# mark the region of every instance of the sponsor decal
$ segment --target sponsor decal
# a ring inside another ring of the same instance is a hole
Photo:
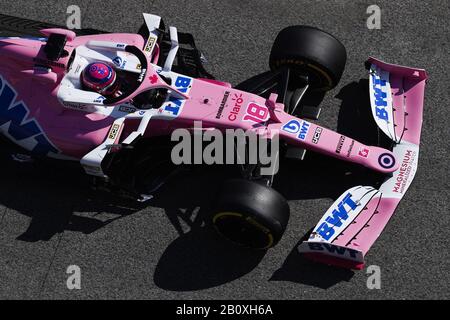
[[[323,128],[321,127],[317,127],[315,130],[312,140],[313,143],[316,144],[319,142],[321,134],[323,130]]]
[[[348,257],[356,259],[357,257],[358,251],[348,248],[336,246],[332,244],[328,243],[309,242],[308,244],[307,242],[308,248],[312,251],[326,251],[332,254],[343,256],[348,256]]]
[[[305,140],[308,132],[309,131],[310,123],[306,121],[303,121],[294,119],[283,125],[282,130],[292,134],[298,134],[297,138],[301,140]]]
[[[336,153],[338,153],[338,155],[341,151],[343,145],[345,141],[345,136],[341,135],[339,139],[338,145],[337,145],[336,149]]]
[[[406,187],[407,187],[410,175],[413,168],[412,164],[413,164],[415,159],[417,155],[417,152],[410,150],[406,150],[401,164],[395,177],[395,181],[393,187],[392,192],[399,193],[403,194]]]
[[[235,121],[240,110],[243,102],[242,93],[234,93],[234,95],[232,99],[234,103],[234,104],[228,116],[228,120],[233,121]]]
[[[344,197],[342,201],[338,204],[336,208],[333,209],[330,216],[326,217],[325,221],[319,226],[315,232],[320,235],[323,239],[328,240],[334,235],[336,226],[338,228],[342,226],[344,221],[346,221],[349,217],[348,213],[356,209],[357,205],[355,201],[352,198],[352,193],[347,193]]]
[[[359,151],[358,152],[358,156],[365,158],[367,158],[369,154],[370,151],[369,148],[364,147],[360,147]]]
[[[99,97],[92,101],[95,103],[101,103],[107,98],[103,96],[99,96]]]
[[[158,80],[158,76],[155,74],[153,74],[153,75],[149,77],[149,78],[151,84],[155,84]]]
[[[372,80],[372,87],[374,94],[374,100],[376,108],[375,109],[376,117],[387,122],[389,121],[389,117],[386,108],[388,106],[387,97],[388,91],[387,93],[388,88],[386,85],[387,81],[382,79],[374,73],[371,74]]]
[[[306,121],[302,121],[302,123],[298,137],[299,139],[304,140],[306,139],[306,136],[309,130],[310,125],[311,124]]]
[[[266,106],[260,105],[252,102],[248,104],[246,109],[246,113],[243,118],[243,121],[246,121],[258,123],[264,122],[268,120],[270,116],[268,108]]]
[[[91,166],[87,165],[83,165],[83,167],[87,170],[85,171],[92,172],[96,173],[101,171],[99,167]]]
[[[384,153],[380,155],[378,159],[378,162],[380,166],[386,169],[390,169],[390,168],[394,167],[395,163],[395,158],[392,154],[386,153]]]
[[[134,113],[136,110],[136,108],[128,106],[120,106],[118,110],[121,112],[132,113]]]
[[[117,48],[121,49],[119,48],[125,48],[126,45],[124,44],[117,44],[116,47]]]
[[[154,43],[155,45],[155,39],[156,41],[155,37],[150,36],[148,39],[144,49],[144,51],[149,52],[151,52],[153,49]]]
[[[296,134],[300,129],[300,125],[301,121],[297,120],[290,120],[289,122],[285,124],[282,128],[283,131],[285,131],[289,133]]]
[[[163,104],[161,108],[165,111],[170,113],[174,116],[178,116],[180,113],[183,106],[185,102],[185,99],[172,96],[170,96],[168,100]],[[177,89],[178,90],[183,93],[188,93],[191,87],[192,78],[184,76],[178,75],[174,83],[174,85]]]
[[[223,98],[218,109],[218,111],[215,118],[218,119],[220,119],[222,116],[222,114],[228,99],[230,94],[230,91],[225,91]]]
[[[28,118],[29,112],[28,106],[22,101],[16,101],[17,93],[9,83],[0,76],[0,131],[4,133],[9,139],[28,150],[36,154],[42,155],[46,155],[51,152],[55,154],[59,152],[48,139],[37,121],[33,118]]]
[[[113,62],[118,68],[123,69],[127,61],[118,56],[117,56],[112,60]]]
[[[147,69],[142,69],[137,80],[138,82],[142,82],[144,78],[145,72],[146,74]]]
[[[120,125],[118,124],[113,124],[110,130],[108,137],[108,139],[112,139],[111,140],[116,138],[118,131],[119,133]]]
[[[348,157],[350,157],[352,149],[353,149],[355,142],[356,141],[352,139],[351,143],[350,144],[349,148],[346,155]]]
[[[63,102],[63,105],[68,108],[79,110],[86,110],[87,106],[79,103],[75,103]]]

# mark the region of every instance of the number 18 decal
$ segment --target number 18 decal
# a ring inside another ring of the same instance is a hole
[[[269,111],[267,107],[262,105],[259,105],[253,102],[248,104],[245,116],[243,118],[244,121],[248,121],[258,123],[267,121],[269,118]]]

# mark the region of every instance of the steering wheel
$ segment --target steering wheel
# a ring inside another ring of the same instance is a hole
[[[124,49],[124,51],[134,54],[138,58],[141,65],[141,72],[135,84],[129,87],[126,92],[121,95],[117,97],[112,97],[106,98],[103,102],[104,105],[112,105],[116,103],[125,99],[133,93],[140,87],[144,80],[146,75],[148,66],[146,57],[144,53],[140,49],[135,46],[127,45]]]

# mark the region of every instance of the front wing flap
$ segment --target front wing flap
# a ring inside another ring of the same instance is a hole
[[[394,143],[393,151],[396,161],[400,162],[399,168],[385,179],[381,186],[377,189],[370,186],[358,186],[351,188],[336,200],[313,230],[308,240],[301,243],[298,247],[299,252],[313,260],[332,265],[361,270],[364,266],[364,257],[368,251],[385,227],[411,183],[417,170],[422,119],[425,83],[427,76],[425,70],[411,68],[385,63],[374,58],[369,58],[370,70],[369,88],[372,113],[378,126]]]

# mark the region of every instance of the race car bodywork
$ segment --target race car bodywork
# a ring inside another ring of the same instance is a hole
[[[378,126],[394,142],[393,153],[399,164],[398,168],[390,175],[386,179],[379,188],[368,186],[357,186],[348,190],[336,200],[314,229],[308,240],[299,245],[299,252],[305,253],[309,258],[326,263],[359,269],[364,267],[364,256],[385,227],[411,183],[417,170],[422,119],[425,82],[427,78],[425,70],[404,67],[385,63],[371,57],[367,62],[371,63],[369,85],[371,105],[374,118]],[[366,151],[360,149],[361,154],[366,156]],[[380,158],[382,166],[384,161]]]
[[[118,34],[106,33],[77,36],[73,31],[56,28],[40,30],[44,38],[2,38],[0,44],[0,132],[10,140],[35,155],[80,162],[87,174],[106,180],[113,178],[113,159],[147,138],[170,134],[177,128],[193,128],[195,121],[202,121],[203,128],[252,130],[269,138],[276,135],[289,145],[317,152],[349,162],[358,164],[387,175],[385,183],[379,188],[359,186],[348,190],[333,205],[312,233],[310,238],[299,246],[299,251],[316,260],[360,269],[365,254],[383,229],[413,179],[417,165],[426,74],[424,70],[401,67],[370,58],[370,91],[373,115],[378,126],[395,144],[393,151],[376,146],[368,146],[351,138],[300,118],[289,112],[276,91],[267,97],[235,88],[228,83],[214,80],[201,68],[204,78],[175,72],[173,66],[180,48],[177,29],[171,26],[165,37],[170,39],[170,45],[162,62],[161,19],[157,16],[145,14],[146,34]],[[84,89],[80,83],[80,72],[91,61],[105,61],[124,74],[128,86],[119,97],[106,97]]]

